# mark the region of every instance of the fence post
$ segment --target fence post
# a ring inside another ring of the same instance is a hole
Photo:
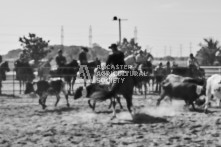
[[[14,82],[15,78],[14,80],[14,67],[13,69],[13,74],[12,72],[13,76],[13,80],[12,78],[13,84],[13,97],[15,97],[15,93],[14,84],[15,86]]]

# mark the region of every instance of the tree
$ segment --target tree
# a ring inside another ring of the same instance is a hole
[[[120,49],[125,53],[125,56],[129,55],[135,51],[139,50],[142,48],[138,45],[139,44],[135,42],[134,38],[133,38],[128,42],[129,41],[125,38],[124,37],[122,44],[119,45],[118,43]]]
[[[26,37],[24,36],[19,38],[19,42],[20,42],[22,47],[28,51],[31,57],[35,62],[36,65],[40,62],[38,61],[45,57],[50,50],[47,50],[48,44],[49,46],[49,41],[46,41],[32,33],[29,33],[28,37]]]
[[[198,60],[201,66],[202,65],[214,65],[214,63],[217,59],[216,55],[215,55],[217,51],[219,51],[221,48],[218,41],[211,38],[204,38],[204,42],[205,42],[204,44],[202,43],[199,44],[201,48],[198,52],[197,51],[196,57]],[[221,60],[218,62],[220,62]]]

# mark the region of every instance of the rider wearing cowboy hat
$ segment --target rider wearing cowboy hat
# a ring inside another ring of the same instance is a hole
[[[59,49],[57,57],[55,58],[57,66],[60,67],[64,66],[66,62],[66,59],[63,55],[63,51],[60,49]]]
[[[62,68],[63,67],[64,67],[66,63],[66,59],[63,55],[63,51],[60,49],[59,48],[58,54],[55,59],[56,63],[58,67],[58,73],[60,73]]]
[[[88,51],[89,51],[87,47],[81,47],[83,51],[79,54],[79,60],[81,65],[87,65],[88,61],[87,56]]]
[[[123,52],[118,50],[118,48],[116,44],[110,44],[112,45],[108,47],[112,50],[112,54],[109,55],[106,62],[106,66],[108,65],[112,65],[116,67],[118,65],[125,65],[124,57],[124,53]],[[121,68],[113,68],[115,69],[111,69],[114,70],[124,70]]]

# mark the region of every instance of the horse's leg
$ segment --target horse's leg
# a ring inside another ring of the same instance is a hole
[[[48,94],[47,92],[44,92],[41,97],[40,96],[39,102],[42,106],[43,110],[44,109],[48,106],[46,106],[46,101]]]
[[[86,88],[87,85],[86,78],[84,78],[84,85]]]
[[[60,96],[58,92],[56,95],[57,101],[56,99],[55,108],[60,100]]]
[[[112,121],[115,117],[116,119],[116,111],[115,107],[116,105],[115,98],[111,98],[112,102],[112,107],[113,105],[112,109],[113,107],[112,111],[113,109],[113,114],[111,118]]]
[[[19,93],[21,94],[22,85],[22,81],[20,80],[19,80],[19,86],[20,88],[19,91],[20,89]]]
[[[128,111],[130,112],[132,118],[134,118],[135,110],[133,107],[132,98],[132,94],[124,94],[123,96],[125,97],[127,104]],[[133,108],[133,112],[132,110]]]
[[[121,103],[120,98],[119,96],[116,96],[116,99],[119,104],[121,109],[123,109],[123,107]]]
[[[71,88],[72,87],[71,89],[73,93],[74,88],[74,85],[76,80],[76,76],[73,77]]]
[[[155,105],[159,106],[161,101],[165,98],[166,94],[164,93],[162,94],[161,94],[159,99],[157,100],[157,104]]]
[[[112,100],[110,98],[110,103],[108,109],[110,109],[112,105]]]
[[[71,107],[70,106],[68,99],[68,94],[65,89],[65,86],[63,86],[61,90],[64,95],[66,99],[67,105],[67,107]],[[58,95],[59,95],[59,94],[58,93]]]

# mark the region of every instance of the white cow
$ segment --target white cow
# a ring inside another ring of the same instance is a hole
[[[215,74],[213,75],[207,79],[206,94],[205,108],[205,112],[207,111],[209,102],[211,101],[212,95],[214,99],[215,100],[217,101],[217,106],[220,106],[221,94],[221,75]]]

